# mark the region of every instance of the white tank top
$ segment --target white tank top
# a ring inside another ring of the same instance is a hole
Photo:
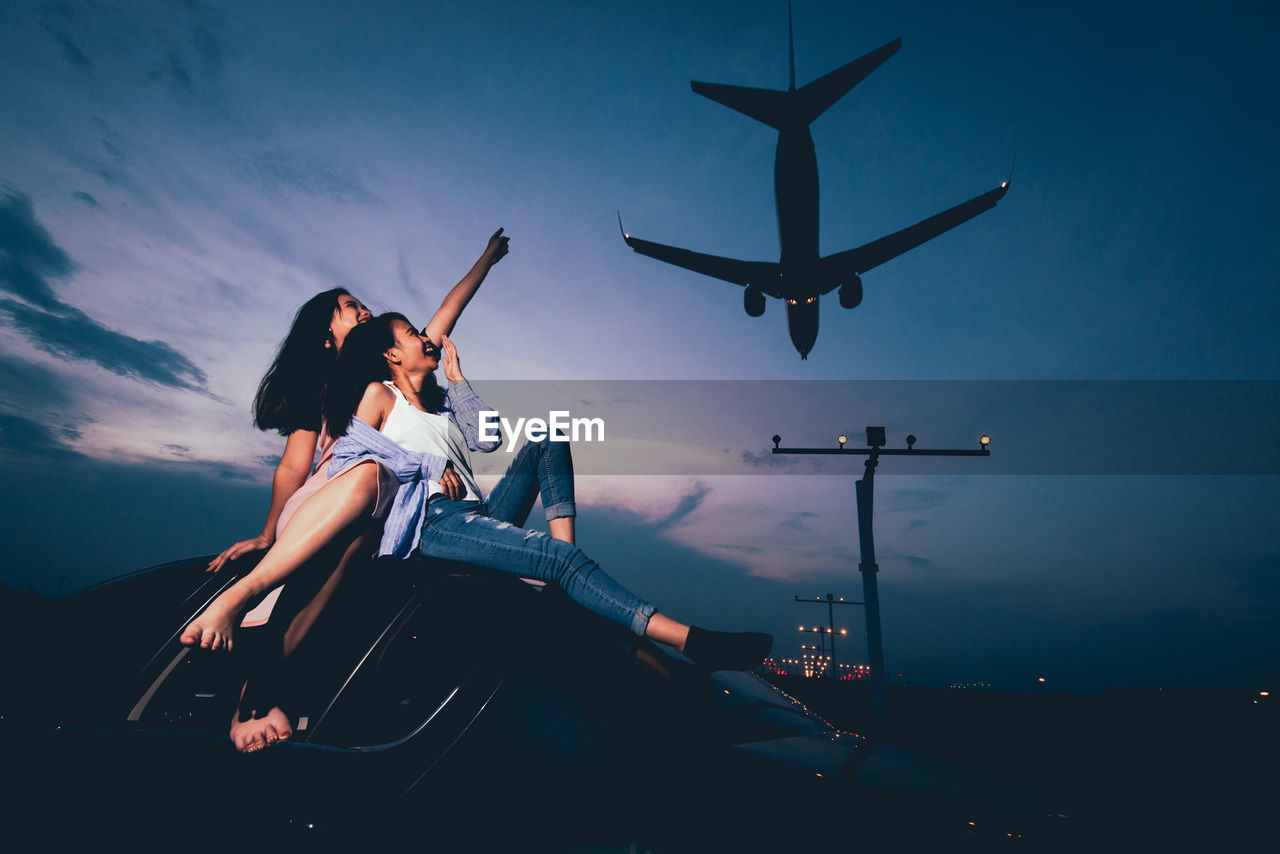
[[[449,458],[454,471],[466,488],[465,500],[481,501],[480,491],[474,480],[466,441],[457,425],[446,415],[428,413],[414,407],[391,381],[383,382],[394,393],[396,401],[383,426],[381,432],[405,449],[418,453],[429,453]],[[439,483],[433,480],[428,483],[429,495],[444,493]]]

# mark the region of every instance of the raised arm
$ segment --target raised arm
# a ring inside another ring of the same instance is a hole
[[[492,267],[507,254],[509,238],[502,235],[503,229],[499,228],[490,238],[485,250],[467,274],[452,288],[426,326],[424,332],[429,339],[438,345],[444,335],[450,334],[463,310],[476,292]]]
[[[319,437],[317,432],[299,429],[289,434],[284,451],[273,475],[272,493],[267,517],[261,534],[256,537],[233,544],[210,562],[206,571],[217,572],[229,562],[252,552],[266,550],[275,542],[277,523],[287,501],[304,483],[310,472]]]

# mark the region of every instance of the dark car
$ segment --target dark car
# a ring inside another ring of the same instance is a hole
[[[1021,786],[894,749],[837,729],[754,673],[703,670],[573,605],[560,591],[466,566],[378,560],[352,573],[288,666],[289,710],[297,725],[292,739],[250,756],[236,753],[226,735],[243,680],[243,660],[262,629],[239,629],[234,654],[187,649],[176,640],[182,627],[237,576],[230,571],[208,575],[200,558],[145,570],[68,597],[31,632],[29,666],[9,679],[1,710],[11,819],[63,842],[80,844],[123,835],[139,846],[188,838],[268,847],[298,837],[313,845],[348,845],[371,838],[435,850],[484,850],[510,844],[522,850],[780,850],[801,841],[971,841],[975,825],[1015,834],[1036,833],[1043,809]]]

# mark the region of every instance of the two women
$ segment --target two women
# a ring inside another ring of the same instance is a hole
[[[574,545],[517,526],[486,509],[472,480],[468,449],[479,450],[476,413],[482,406],[460,371],[455,347],[444,337],[444,368],[451,388],[443,392],[433,379],[441,351],[401,315],[387,314],[362,324],[350,333],[325,396],[324,411],[328,432],[336,438],[329,482],[297,512],[294,521],[255,570],[219,597],[184,632],[183,641],[215,649],[231,646],[234,621],[249,601],[287,576],[332,537],[339,536],[377,504],[379,471],[391,470],[401,482],[382,537],[380,553],[407,558],[416,555],[468,562],[557,584],[576,602],[646,638],[671,645],[710,669],[754,667],[768,654],[773,639],[766,634],[713,632],[676,622],[628,591]],[[551,485],[543,484],[544,506]]]
[[[262,429],[273,429],[289,438],[274,475],[271,500],[263,531],[257,536],[234,544],[209,563],[209,571],[220,571],[229,561],[270,548],[288,526],[294,513],[329,480],[327,461],[332,440],[322,428],[321,399],[348,333],[373,316],[358,299],[340,287],[316,295],[299,310],[276,358],[260,384],[254,403],[255,425]],[[385,472],[379,485],[384,498],[365,521],[330,539],[278,598],[265,631],[270,635],[252,664],[248,686],[231,724],[231,737],[240,750],[257,749],[291,734],[290,722],[273,693],[280,681],[280,661],[292,653],[324,608],[354,556],[370,550],[366,545],[377,530],[377,510],[388,505],[399,484]],[[468,273],[450,290],[424,330],[438,340],[451,331],[492,267],[507,254],[509,240],[499,228],[489,239],[485,249]],[[258,608],[245,624],[266,623]],[[321,464],[312,468],[317,450],[322,454]]]

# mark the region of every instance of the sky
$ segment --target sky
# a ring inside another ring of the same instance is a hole
[[[1277,418],[1280,373],[1277,215],[1280,63],[1268,42],[1277,13],[1265,4],[794,3],[796,84],[801,85],[900,36],[902,49],[812,124],[819,169],[823,255],[859,245],[998,186],[1016,159],[1010,191],[994,210],[865,275],[863,304],[847,312],[826,296],[815,350],[801,362],[775,300],[760,319],[743,313],[740,289],[631,253],[617,227],[646,239],[749,260],[777,260],[772,167],[776,132],[691,92],[691,80],[781,89],[787,86],[787,9],[782,2],[565,3],[13,3],[0,8],[0,439],[7,546],[0,582],[62,593],[147,565],[221,549],[260,530],[281,438],[251,428],[249,401],[297,307],[314,293],[342,284],[374,308],[425,319],[501,225],[512,242],[455,331],[464,370],[487,401],[529,415],[563,405],[611,425],[602,444],[580,443],[580,543],[612,574],[677,618],[775,632],[777,655],[799,653],[798,625],[817,619],[793,595],[860,595],[853,487],[860,460],[769,456],[774,432],[789,446],[818,446],[882,423],[896,447],[913,431],[923,447],[974,447],[979,432],[992,434],[992,456],[934,468],[887,457],[878,468],[875,525],[887,667],[917,685],[978,681],[1027,690],[1039,675],[1067,691],[1137,684],[1269,688],[1280,676]],[[848,616],[850,661],[865,661],[861,616]]]

